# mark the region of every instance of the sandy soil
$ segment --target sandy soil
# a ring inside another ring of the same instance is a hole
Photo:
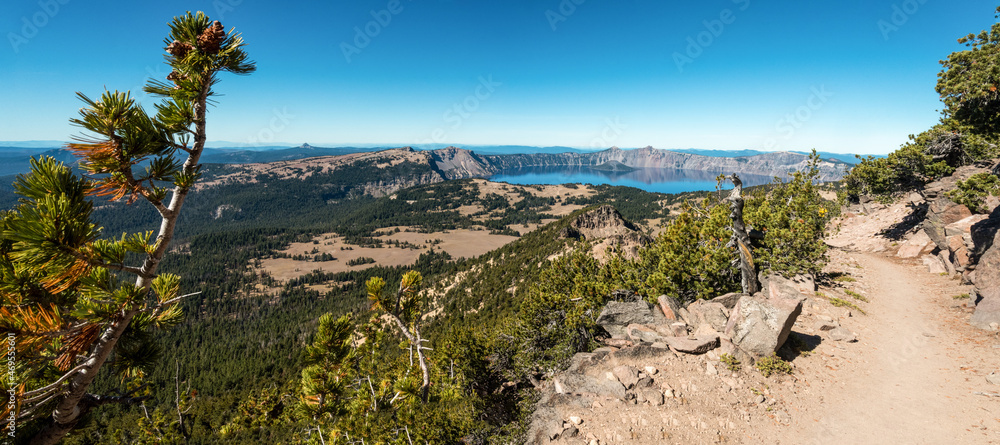
[[[905,263],[877,254],[851,253],[850,257],[860,266],[858,287],[868,291],[867,317],[856,317],[843,324],[858,333],[860,341],[828,359],[828,372],[817,366],[805,366],[802,373],[811,390],[795,404],[801,407],[792,427],[773,438],[783,443],[928,444],[975,444],[1000,443],[1000,398],[979,395],[975,392],[997,393],[1000,387],[987,382],[985,376],[992,371],[1000,371],[1000,341],[996,334],[976,329],[967,324],[969,313],[964,308],[964,301],[952,298],[969,290],[950,277],[929,274],[921,264]]]
[[[316,270],[333,273],[368,268],[374,265],[393,266],[402,266],[413,264],[420,255],[428,251],[432,246],[435,250],[447,252],[456,258],[462,257],[471,258],[498,248],[518,238],[504,235],[492,235],[486,230],[459,229],[445,232],[426,233],[410,232],[402,232],[378,237],[383,240],[405,241],[421,247],[417,249],[392,247],[372,248],[345,244],[342,237],[332,234],[325,234],[313,238],[317,242],[293,243],[282,252],[292,255],[320,255],[328,253],[335,257],[335,261],[298,261],[288,258],[273,258],[261,260],[261,270],[267,271],[274,278],[280,281],[286,281],[306,274]],[[366,257],[376,260],[375,264],[348,266],[349,260]],[[383,232],[391,231],[393,228],[379,230]],[[318,250],[316,254],[311,253],[314,249]],[[341,247],[350,249],[341,251]]]

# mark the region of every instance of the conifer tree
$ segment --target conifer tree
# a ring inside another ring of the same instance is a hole
[[[31,443],[50,444],[60,441],[90,410],[108,403],[137,403],[145,399],[127,391],[112,396],[89,393],[96,376],[106,364],[122,379],[138,377],[156,361],[155,330],[168,328],[182,321],[180,277],[156,272],[169,248],[181,209],[199,175],[199,159],[205,146],[207,106],[220,73],[251,74],[256,65],[248,59],[241,36],[202,13],[188,13],[171,21],[165,58],[172,71],[165,81],[153,80],[143,90],[163,99],[152,117],[126,92],[104,92],[97,101],[78,93],[85,106],[71,122],[86,131],[68,146],[81,158],[80,166],[90,177],[76,177],[69,168],[50,159],[33,160],[30,174],[18,178],[14,188],[22,197],[16,210],[2,214],[0,252],[0,328],[15,340],[17,381],[11,384],[17,402],[12,411],[6,404],[0,423],[17,422],[19,432],[37,431]],[[146,202],[161,216],[159,230],[106,239],[91,218],[93,196]]]

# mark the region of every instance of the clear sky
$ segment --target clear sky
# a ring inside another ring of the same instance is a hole
[[[286,2],[243,0],[185,1],[3,0],[0,11],[0,140],[67,140],[79,131],[67,123],[80,106],[73,92],[97,96],[104,88],[139,91],[147,76],[164,77],[163,43],[169,19],[187,10],[201,10],[242,32],[259,71],[250,77],[227,75],[216,89],[224,95],[209,116],[209,140],[326,145],[360,143],[403,145],[424,143],[556,145],[605,148],[612,147],[802,150],[813,148],[835,152],[887,153],[937,121],[941,106],[934,88],[940,60],[962,47],[955,39],[993,24],[996,1],[897,0],[785,1],[741,0],[670,1],[656,0],[373,0]]]

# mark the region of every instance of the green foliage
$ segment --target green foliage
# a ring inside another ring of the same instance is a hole
[[[734,357],[729,354],[722,354],[719,361],[726,365],[727,369],[732,372],[737,372],[741,370],[742,365],[740,361]]]
[[[844,292],[848,295],[860,301],[867,302],[868,302],[868,299],[862,295],[854,291],[849,289],[845,289]]]
[[[821,160],[814,149],[809,159],[808,170],[793,173],[790,182],[777,181],[765,190],[754,191],[747,200],[744,214],[746,223],[764,232],[761,248],[754,249],[756,266],[761,270],[768,269],[788,277],[798,274],[817,274],[826,262],[825,255],[827,247],[823,240],[826,225],[832,216],[839,212],[839,204],[822,199],[816,182],[819,176],[818,164]]]
[[[522,304],[515,322],[515,336],[518,342],[514,359],[514,368],[518,374],[542,373],[561,369],[575,353],[588,351],[595,347],[594,332],[598,315],[610,296],[614,283],[604,279],[601,266],[589,252],[590,246],[586,243],[554,260],[544,271],[529,292]]]
[[[763,357],[757,360],[754,366],[759,370],[764,377],[769,377],[775,374],[785,374],[790,375],[794,373],[794,370],[790,364],[779,357],[773,352],[771,355]]]
[[[1000,196],[1000,178],[991,173],[978,173],[963,181],[958,181],[956,189],[947,192],[947,196],[957,203],[965,205],[971,210],[976,213],[986,213],[988,210],[985,205],[986,197],[990,195],[995,196]]]
[[[729,208],[706,197],[701,208],[689,206],[666,226],[664,231],[648,246],[640,251],[640,258],[634,267],[625,271],[628,283],[635,286],[636,291],[650,299],[665,295],[681,300],[692,300],[700,298],[709,298],[739,289],[738,271],[730,266],[736,252],[725,246],[731,234],[729,228]]]
[[[971,49],[952,53],[942,63],[943,69],[939,74],[936,89],[945,105],[944,115],[972,128],[974,132],[982,134],[997,134],[1000,130],[1000,97],[997,92],[1000,85],[1000,72],[997,71],[995,62],[1000,55],[1000,23],[994,23],[990,30],[968,35],[959,39],[959,43],[964,44]]]
[[[858,306],[852,302],[841,298],[835,297],[829,297],[828,300],[833,306],[838,307],[846,307],[857,311],[862,314],[866,314],[866,312]]]

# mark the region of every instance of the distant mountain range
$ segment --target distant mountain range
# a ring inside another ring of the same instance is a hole
[[[293,147],[283,146],[254,147],[230,142],[216,142],[208,144],[201,158],[201,163],[234,164],[265,163],[329,156],[381,151],[396,147],[353,146],[318,147],[307,144]],[[593,165],[590,160],[597,153],[602,153],[609,150],[587,150],[562,146],[539,147],[516,145],[499,145],[495,146],[472,145],[461,148],[478,156],[521,156],[516,160],[490,162],[496,165],[518,165],[564,163],[558,165]],[[29,169],[29,157],[42,155],[49,156],[70,164],[76,164],[77,158],[64,148],[65,143],[58,141],[0,141],[0,176],[24,173]],[[689,148],[664,150],[656,149],[656,153],[674,153],[709,158],[745,158],[764,155],[769,153],[753,150],[710,150]],[[621,153],[622,159],[607,158],[603,161],[619,161],[624,166],[636,168],[640,166],[633,152],[638,153],[646,149],[614,149]],[[855,155],[824,152],[819,152],[824,160],[852,165],[858,162]],[[662,161],[674,168],[686,169],[698,168],[687,161],[679,162],[674,156],[670,162]],[[443,144],[427,144],[411,148],[421,151],[434,151],[451,148]],[[537,158],[528,162],[524,156],[530,155],[556,156],[556,158]],[[711,167],[720,163],[716,161],[706,160],[697,164]],[[799,154],[806,152],[789,152]]]

